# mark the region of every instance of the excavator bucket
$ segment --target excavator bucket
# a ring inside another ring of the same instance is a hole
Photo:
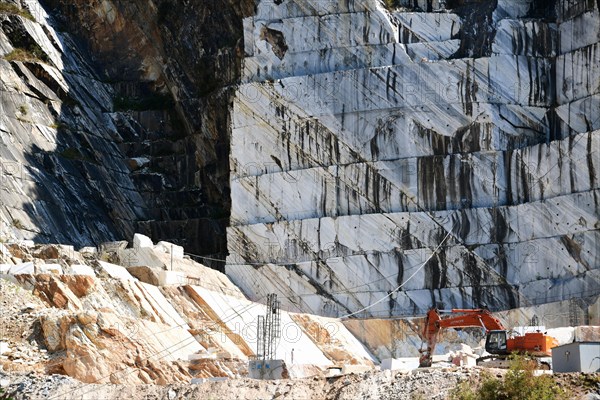
[[[419,368],[424,368],[431,367],[432,365],[432,359],[430,354],[426,354],[428,355],[422,355],[419,360]]]

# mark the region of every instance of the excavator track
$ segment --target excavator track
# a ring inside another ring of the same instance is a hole
[[[508,369],[510,365],[509,355],[487,355],[476,359],[476,365],[484,367]],[[541,361],[535,357],[528,357],[526,358],[536,363],[536,369],[541,370],[551,370],[551,365],[547,362]]]
[[[476,359],[476,365],[483,367],[509,369],[509,362],[506,356],[492,355],[484,356]]]

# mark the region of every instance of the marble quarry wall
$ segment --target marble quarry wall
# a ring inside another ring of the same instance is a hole
[[[362,318],[420,314],[435,304],[443,308],[487,306],[494,311],[577,298],[593,298],[600,293],[599,151],[600,147],[600,12],[596,1],[557,0],[544,7],[534,1],[442,2],[390,11],[377,1],[260,0],[255,15],[244,20],[243,82],[233,100],[230,162],[232,210],[227,236],[228,250],[226,273],[253,301],[275,291],[288,310],[340,317],[357,311]]]

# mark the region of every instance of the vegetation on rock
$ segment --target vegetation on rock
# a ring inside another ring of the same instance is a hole
[[[39,61],[48,62],[49,60],[47,56],[43,50],[36,44],[31,46],[27,49],[21,48],[15,48],[9,53],[4,56],[5,60],[10,62],[13,61],[27,62],[28,61]]]
[[[460,384],[451,392],[450,397],[453,400],[557,400],[570,398],[569,394],[555,382],[551,375],[544,375],[536,376],[534,373],[536,367],[536,363],[521,356],[513,356],[510,368],[503,378],[494,377],[488,373],[482,376],[480,383],[476,385],[469,381],[465,381]]]
[[[0,388],[0,400],[13,400],[13,397],[9,395],[6,393],[5,392],[3,388]]]
[[[383,2],[386,9],[390,10],[390,11],[401,6],[399,0],[384,0]]]
[[[0,2],[0,15],[1,13],[8,14],[19,15],[32,21],[35,21],[35,19],[31,13],[28,10],[19,8],[19,7],[13,4],[9,3]]]

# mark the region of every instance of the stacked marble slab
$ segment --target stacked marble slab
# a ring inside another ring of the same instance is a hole
[[[500,0],[489,25],[495,32],[490,54],[477,58],[458,58],[461,32],[471,28],[453,11],[387,13],[377,1],[352,2],[288,1],[260,2],[255,17],[245,20],[245,82],[237,92],[232,111],[231,170],[232,213],[228,237],[229,255],[226,272],[253,299],[276,291],[290,310],[338,316],[370,307],[360,315],[386,316],[421,313],[431,306],[508,308],[600,294],[599,212],[600,88],[600,17],[596,3],[557,2],[554,18],[531,18],[531,7],[513,7]]]

